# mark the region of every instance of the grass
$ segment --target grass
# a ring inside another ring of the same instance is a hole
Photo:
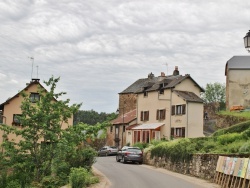
[[[250,111],[230,111],[232,112],[228,111],[222,111],[218,112],[219,115],[232,116],[242,118],[250,119]]]

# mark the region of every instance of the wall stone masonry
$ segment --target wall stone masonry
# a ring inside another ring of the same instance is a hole
[[[194,154],[192,158],[189,162],[171,162],[168,158],[160,157],[154,157],[152,160],[150,156],[150,151],[145,151],[144,154],[144,163],[153,166],[160,168],[162,168],[179,173],[189,175],[203,179],[207,180],[212,182],[216,173],[217,159],[218,161],[219,156],[240,157],[249,157],[249,155],[240,155],[234,154],[230,155],[218,154]]]

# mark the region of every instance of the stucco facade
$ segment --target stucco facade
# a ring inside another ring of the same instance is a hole
[[[228,110],[233,106],[242,106],[245,108],[249,108],[250,106],[250,56],[234,56],[227,62],[225,67],[226,83],[226,107]]]
[[[1,111],[2,123],[3,123],[10,126],[16,126],[16,127],[21,129],[21,125],[16,124],[15,121],[15,115],[21,115],[22,113],[21,108],[21,104],[23,100],[22,94],[18,93],[15,96],[7,100],[7,101],[0,105]],[[23,91],[24,92],[28,95],[29,95],[32,93],[38,93],[38,87],[44,87],[40,84],[38,79],[35,79],[31,81]],[[64,122],[63,121],[61,129],[65,129],[69,126],[73,125],[73,114],[71,119],[70,117],[68,120],[68,123]],[[17,142],[19,142],[21,138],[22,137],[16,137],[16,135],[8,135],[8,139],[14,140]],[[3,131],[0,130],[0,144],[1,144],[3,140],[2,137],[3,135]],[[34,105],[36,105],[35,102]]]

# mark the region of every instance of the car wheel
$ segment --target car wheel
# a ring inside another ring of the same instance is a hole
[[[124,155],[122,158],[122,163],[124,163],[125,165],[126,162],[124,158]]]
[[[120,162],[120,160],[118,156],[116,156],[116,161],[119,162]]]
[[[140,166],[142,163],[143,162],[139,162]]]

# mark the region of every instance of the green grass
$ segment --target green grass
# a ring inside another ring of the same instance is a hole
[[[242,118],[250,119],[250,111],[230,111],[232,112],[228,111],[222,111],[218,112],[219,115],[232,116]]]

